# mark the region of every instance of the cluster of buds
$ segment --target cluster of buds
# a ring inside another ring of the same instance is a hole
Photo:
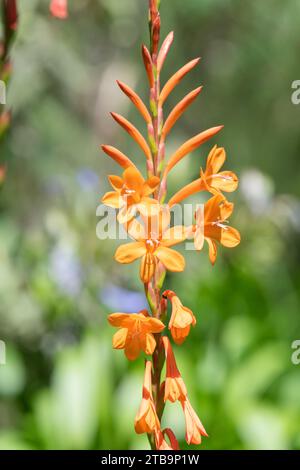
[[[140,276],[150,308],[136,313],[112,313],[108,318],[110,324],[118,329],[113,338],[113,348],[123,350],[129,360],[136,360],[142,352],[147,356],[141,404],[135,420],[135,432],[147,433],[152,449],[177,450],[178,443],[172,429],[162,429],[161,423],[166,401],[181,403],[186,423],[186,440],[188,444],[200,444],[202,436],[208,436],[188,397],[187,389],[178,369],[170,339],[182,346],[196,322],[196,317],[190,309],[184,306],[175,292],[168,290],[161,292],[167,271],[179,272],[185,269],[185,258],[172,247],[188,239],[193,239],[196,251],[202,251],[205,240],[208,245],[209,257],[212,264],[216,261],[218,244],[232,248],[240,243],[240,233],[226,223],[233,210],[233,204],[227,201],[224,192],[232,192],[238,187],[238,178],[233,172],[221,170],[226,158],[225,149],[214,146],[209,153],[205,169],[200,168],[199,178],[185,186],[165,203],[167,192],[167,181],[171,170],[187,155],[217,134],[224,126],[217,126],[201,132],[184,143],[165,161],[165,140],[176,122],[201,91],[202,87],[197,88],[182,99],[164,121],[163,108],[168,96],[185,75],[195,67],[199,59],[192,60],[173,75],[161,90],[160,83],[161,71],[173,40],[173,31],[168,35],[159,49],[160,29],[160,17],[157,0],[149,0],[150,50],[143,44],[142,54],[150,89],[148,109],[139,96],[127,85],[118,81],[119,86],[132,102],[147,124],[148,142],[133,124],[119,114],[112,113],[112,117],[136,142],[146,157],[146,179],[130,158],[113,146],[103,145],[102,150],[124,169],[122,175],[110,175],[109,180],[113,190],[104,195],[102,202],[118,210],[118,219],[133,241],[119,246],[115,254],[115,261],[126,264],[140,259]],[[195,211],[193,224],[171,226],[171,208],[190,196],[205,191],[211,196],[201,209]],[[162,375],[164,363],[166,372],[163,380]],[[168,311],[169,303],[171,307],[170,317]]]

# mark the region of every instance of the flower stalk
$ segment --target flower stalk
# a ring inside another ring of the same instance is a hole
[[[136,433],[147,433],[152,450],[178,450],[179,446],[173,431],[168,428],[162,430],[161,423],[166,400],[180,402],[186,423],[186,440],[188,444],[200,444],[203,436],[208,436],[189,400],[186,387],[177,366],[169,336],[178,347],[186,341],[197,321],[192,311],[182,303],[177,294],[169,289],[162,291],[167,272],[182,272],[186,266],[184,256],[172,248],[190,237],[194,239],[195,250],[202,251],[205,240],[208,244],[210,263],[215,264],[218,244],[231,248],[235,247],[240,241],[239,232],[226,223],[233,210],[233,204],[227,201],[222,192],[232,192],[237,188],[238,180],[234,173],[220,170],[226,159],[225,150],[215,145],[209,154],[205,170],[200,167],[199,178],[183,187],[164,204],[167,194],[167,182],[170,172],[184,158],[220,132],[223,126],[212,127],[199,133],[182,144],[166,162],[165,141],[178,120],[199,95],[203,87],[198,87],[180,100],[164,122],[164,105],[169,95],[181,81],[199,63],[199,58],[190,61],[172,76],[161,90],[161,71],[173,40],[173,32],[169,33],[160,47],[161,24],[158,0],[149,0],[149,15],[150,47],[142,46],[142,55],[149,86],[149,109],[135,92],[127,85],[118,81],[119,87],[132,102],[145,121],[147,128],[148,142],[133,124],[119,114],[111,113],[113,118],[132,138],[144,154],[148,179],[144,178],[133,161],[119,150],[109,145],[102,146],[103,151],[123,169],[123,175],[109,175],[109,181],[114,190],[105,194],[102,199],[103,203],[119,210],[118,220],[124,227],[133,241],[119,246],[115,254],[115,261],[126,265],[140,259],[140,276],[149,305],[149,310],[131,314],[117,313],[109,315],[108,319],[111,325],[119,328],[113,339],[113,348],[123,350],[128,360],[135,360],[142,351],[147,357],[145,364],[145,373],[141,405],[135,420]],[[211,196],[202,209],[195,211],[194,222],[189,226],[171,226],[170,209],[190,196],[204,191]],[[166,362],[166,378],[161,376]]]

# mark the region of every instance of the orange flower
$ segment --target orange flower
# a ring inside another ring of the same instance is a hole
[[[172,306],[172,310],[171,317],[169,324],[169,328],[171,331],[172,337],[176,344],[182,344],[188,335],[190,331],[190,327],[191,325],[195,326],[196,322],[196,319],[192,311],[188,308],[182,305],[180,300],[173,291],[168,290],[163,293],[163,297],[167,297],[171,302]]]
[[[65,19],[68,15],[67,6],[67,0],[52,0],[50,4],[50,11],[52,15],[56,17],[61,19]]]
[[[172,430],[168,428],[167,428],[162,431],[160,429],[156,431],[155,432],[155,438],[156,446],[157,450],[180,450],[178,442]],[[165,439],[166,434],[169,440],[170,444],[170,446]]]
[[[234,206],[233,203],[229,203],[222,195],[218,194],[208,200],[204,206],[204,217],[203,214],[203,210],[199,209],[196,213],[196,223],[194,237],[195,249],[200,250],[203,248],[204,240],[206,240],[209,246],[209,257],[212,264],[215,263],[217,255],[217,242],[226,247],[232,248],[236,246],[240,243],[240,233],[235,229],[226,224],[227,218],[232,214]]]
[[[188,444],[192,444],[199,445],[201,442],[201,436],[208,436],[199,418],[194,410],[191,405],[187,398],[181,402],[185,418],[186,426],[186,432],[185,439]]]
[[[108,206],[120,209],[118,216],[118,220],[121,224],[127,222],[133,218],[137,210],[147,214],[150,205],[157,205],[157,201],[149,197],[155,190],[159,183],[159,178],[154,176],[145,181],[139,171],[135,167],[129,166],[123,173],[123,178],[115,175],[109,176],[109,180],[115,191],[108,192],[102,197],[102,202]]]
[[[130,360],[135,360],[139,355],[142,349],[147,355],[152,355],[156,346],[156,342],[152,333],[159,333],[166,327],[160,320],[150,317],[145,309],[138,313],[127,314],[123,313],[115,313],[108,316],[108,321],[112,326],[120,328],[113,337],[113,345],[114,349],[124,349],[126,357]]]
[[[186,399],[187,395],[187,390],[184,382],[177,367],[173,351],[168,337],[164,336],[163,335],[162,339],[165,351],[166,361],[166,375],[165,386],[164,401],[168,400],[174,403],[177,399],[181,401]]]
[[[235,173],[228,171],[219,171],[225,162],[226,156],[225,150],[214,145],[208,156],[206,168],[204,172],[200,169],[200,178],[185,186],[174,195],[169,201],[168,205],[171,207],[195,193],[206,190],[213,194],[217,194],[223,191],[228,192],[232,192],[236,190],[238,185],[238,178]]]
[[[145,220],[144,226],[135,220],[128,226],[128,233],[137,241],[122,245],[118,248],[115,254],[116,261],[126,264],[130,263],[142,257],[141,263],[140,274],[141,279],[144,283],[148,283],[151,279],[154,273],[158,260],[160,260],[167,270],[176,272],[183,271],[185,266],[185,260],[181,254],[170,248],[172,246],[186,239],[187,233],[186,228],[182,226],[175,226],[169,229],[170,217],[170,212],[168,207],[161,207],[159,213]]]
[[[226,159],[226,153],[224,148],[219,148],[215,145],[208,156],[206,168],[205,172],[201,171],[200,176],[201,182],[205,189],[214,194],[217,192],[225,191],[226,192],[232,192],[236,190],[238,185],[238,179],[235,173],[228,171],[219,171],[223,165]]]
[[[156,412],[151,389],[152,387],[152,380],[151,376],[152,372],[152,365],[151,361],[146,361],[143,388],[142,397],[142,401],[138,412],[136,416],[134,424],[135,430],[137,434],[145,433],[149,434],[160,429],[160,423]]]

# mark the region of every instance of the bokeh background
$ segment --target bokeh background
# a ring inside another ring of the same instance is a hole
[[[126,115],[142,130],[143,124],[129,100],[122,95],[114,80],[119,79],[134,87],[146,101],[147,84],[140,54],[140,43],[148,41],[146,0],[74,0],[69,2],[70,15],[67,21],[54,20],[48,13],[48,1],[20,1],[20,28],[12,54],[14,69],[7,100],[13,112],[13,122],[8,136],[1,144],[1,159],[8,161],[8,174],[0,194],[0,337],[7,344],[7,364],[0,367],[0,449],[130,449],[147,448],[147,439],[134,433],[133,420],[140,401],[144,359],[128,364],[122,352],[111,350],[112,329],[106,323],[107,314],[116,311],[134,311],[144,306],[143,292],[137,276],[138,265],[120,266],[111,259],[118,242],[96,238],[96,210],[101,196],[108,188],[105,174],[120,171],[99,149],[100,142],[114,144],[138,162],[145,162],[137,147],[109,116],[110,110]],[[169,99],[166,108],[170,110],[186,92],[201,84],[206,86],[198,100],[175,127],[169,139],[168,152],[200,130],[223,123],[226,127],[213,142],[226,147],[228,157],[226,167],[237,172],[241,181],[239,191],[231,198],[237,205],[231,224],[242,232],[242,244],[234,250],[221,249],[215,268],[210,267],[206,249],[203,253],[188,252],[186,273],[167,276],[168,287],[178,291],[184,303],[195,311],[198,322],[185,345],[175,348],[179,367],[188,386],[191,400],[211,437],[203,441],[202,449],[300,449],[300,367],[291,363],[292,342],[300,337],[300,240],[300,107],[291,103],[292,81],[300,79],[299,58],[299,30],[300,4],[298,0],[184,0],[162,0],[161,9],[163,35],[174,29],[175,41],[163,72],[163,81],[189,60],[200,55],[201,65],[187,76]],[[180,163],[170,178],[170,193],[198,176],[199,160],[203,162],[212,144],[209,143]],[[174,429],[184,449],[183,419],[177,404],[166,408],[165,422]]]

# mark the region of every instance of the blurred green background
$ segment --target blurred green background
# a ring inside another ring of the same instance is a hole
[[[28,0],[20,3],[20,28],[13,52],[14,72],[7,100],[13,111],[13,123],[8,136],[1,144],[1,155],[8,163],[8,175],[0,195],[0,337],[7,345],[6,366],[0,366],[0,449],[130,449],[147,448],[147,438],[134,434],[133,421],[140,402],[144,359],[128,364],[122,352],[111,350],[112,329],[106,323],[107,314],[116,311],[134,311],[144,305],[143,292],[137,276],[138,265],[120,266],[111,259],[118,242],[96,238],[96,208],[107,187],[106,173],[119,173],[118,167],[99,151],[99,143],[113,144],[131,156],[134,161],[144,163],[144,158],[136,146],[108,115],[111,110],[126,115],[144,132],[143,122],[115,84],[116,78],[126,82],[147,99],[147,84],[140,54],[140,43],[148,41],[146,0],[78,0],[69,2],[70,15],[67,21],[54,20],[48,13],[48,1]],[[199,67],[189,74],[168,100],[166,112],[187,92],[202,83],[205,87],[199,99],[176,126],[169,139],[168,152],[204,128],[224,123],[226,128],[213,141],[227,149],[226,168],[237,172],[241,181],[239,191],[229,198],[237,204],[231,223],[242,232],[242,244],[234,250],[220,249],[216,266],[211,267],[206,253],[188,252],[186,273],[167,276],[167,283],[196,314],[198,322],[184,346],[175,348],[178,366],[188,386],[190,397],[210,436],[202,445],[202,449],[300,449],[300,367],[291,363],[291,343],[300,337],[300,268],[300,107],[291,103],[291,82],[300,78],[299,59],[300,35],[299,31],[300,5],[299,0],[162,0],[161,10],[163,35],[175,30],[175,40],[163,72],[163,81],[189,60],[199,55],[203,58]],[[212,142],[185,159],[170,176],[170,194],[198,175],[200,159],[202,165]],[[167,405],[164,422],[174,429],[184,449],[184,424],[178,405]]]

